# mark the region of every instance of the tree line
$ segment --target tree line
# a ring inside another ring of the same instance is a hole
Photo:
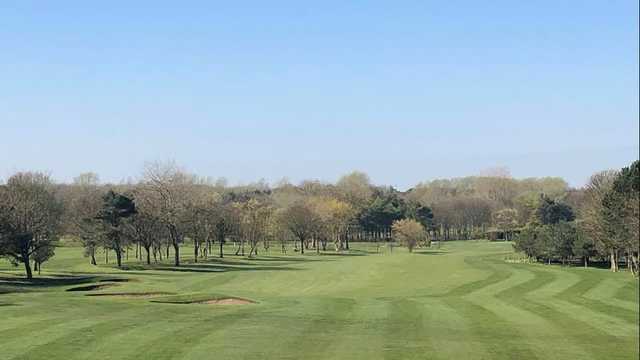
[[[574,195],[573,202],[575,209],[568,205],[545,197],[539,199],[537,209],[523,226],[515,241],[515,247],[533,260],[550,262],[555,261],[564,263],[576,261],[581,261],[587,268],[591,259],[608,260],[611,271],[619,271],[619,266],[623,261],[634,276],[638,276],[639,272],[638,252],[640,245],[640,210],[640,163],[636,161],[629,166],[617,171],[605,171],[594,174],[584,189]]]
[[[270,187],[264,181],[244,186],[227,186],[224,181],[214,181],[186,172],[174,163],[148,163],[138,181],[124,184],[102,184],[95,173],[80,174],[71,184],[56,184],[47,174],[36,172],[18,172],[0,186],[0,254],[16,265],[22,264],[29,279],[53,256],[61,236],[70,236],[81,243],[91,264],[98,264],[97,254],[101,250],[107,263],[112,253],[118,267],[134,251],[136,258],[149,263],[171,259],[175,266],[180,266],[182,245],[188,243],[193,250],[193,262],[215,256],[224,257],[225,244],[233,244],[234,255],[253,257],[273,247],[284,253],[291,250],[297,252],[346,251],[352,241],[371,241],[379,245],[395,241],[411,250],[438,241],[480,239],[490,236],[515,241],[516,247],[534,259],[569,260],[582,255],[577,249],[578,243],[587,241],[594,246],[588,258],[600,258],[607,242],[615,234],[615,244],[605,248],[615,254],[609,259],[617,263],[622,258],[637,265],[637,244],[633,252],[631,233],[637,226],[630,217],[634,210],[628,195],[631,188],[637,199],[637,162],[626,170],[597,174],[584,189],[570,189],[564,180],[557,178],[537,178],[517,180],[500,171],[479,176],[422,183],[404,192],[385,186],[374,186],[365,173],[355,172],[345,175],[334,184],[315,181],[304,181],[296,185],[284,180]],[[544,239],[560,239],[572,231],[588,234],[574,239],[571,253],[551,253]],[[603,225],[595,220],[606,216],[614,232],[598,233]],[[598,195],[603,207],[610,210],[594,209]]]

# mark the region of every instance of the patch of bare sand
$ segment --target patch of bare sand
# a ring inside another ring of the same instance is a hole
[[[220,299],[214,299],[202,301],[195,302],[196,304],[219,305],[241,305],[254,304],[255,302],[250,300],[237,298],[222,298]]]

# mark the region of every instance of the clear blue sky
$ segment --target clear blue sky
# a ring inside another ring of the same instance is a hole
[[[354,168],[367,172],[375,183],[394,185],[403,189],[423,180],[476,174],[486,167],[508,166],[515,177],[562,176],[573,185],[582,185],[594,171],[624,166],[638,157],[639,86],[638,55],[638,1],[324,1],[320,2],[284,1],[190,2],[134,1],[19,1],[0,2],[0,178],[18,170],[49,170],[57,180],[67,181],[82,171],[96,171],[103,180],[114,181],[140,174],[144,161],[173,159],[199,175],[225,176],[233,183],[265,179],[271,182],[285,176],[294,181],[309,178],[332,181]]]

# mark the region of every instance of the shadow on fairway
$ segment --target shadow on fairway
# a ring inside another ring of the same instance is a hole
[[[22,286],[27,287],[47,287],[71,285],[81,284],[95,281],[100,277],[81,275],[83,276],[55,275],[46,275],[48,276],[36,277],[30,280],[25,278],[14,276],[8,276],[0,277],[0,285]]]
[[[349,250],[349,252],[328,252],[320,253],[321,256],[340,256],[345,257],[362,256],[366,256],[370,254],[376,254],[375,252],[371,253],[367,252],[368,251],[354,250]]]
[[[245,264],[241,266],[230,266],[199,263],[190,263],[182,265],[179,267],[162,265],[158,266],[151,265],[141,266],[131,265],[126,268],[129,269],[143,271],[148,270],[161,271],[184,272],[202,272],[217,273],[239,271],[293,271],[302,270],[302,269],[284,266],[253,266]]]
[[[426,255],[444,255],[448,253],[449,252],[436,250],[437,251],[416,251],[412,252],[415,254]]]
[[[323,260],[318,259],[310,259],[279,257],[254,257],[252,258],[233,259],[227,258],[220,259],[220,258],[199,259],[197,263],[196,263],[191,260],[185,264],[191,265],[212,264],[223,266],[254,266],[258,263],[264,262],[267,263],[280,263],[278,264],[268,265],[273,266],[284,265],[288,263],[315,262]]]
[[[99,284],[82,286],[66,289],[67,292],[80,292],[91,291],[100,290],[118,285],[119,284],[113,283],[114,284],[108,283],[102,283],[104,284]]]
[[[270,256],[268,257],[263,257],[265,258],[260,257],[254,258],[248,258],[247,261],[251,261],[270,262],[312,262],[323,261],[318,259],[304,258],[292,258],[284,256]]]
[[[84,275],[80,276],[58,275],[48,275],[45,277],[36,277],[30,280],[15,276],[6,276],[0,277],[0,294],[14,293],[23,292],[44,290],[49,288],[90,283],[95,281],[99,278],[95,276],[88,276]]]

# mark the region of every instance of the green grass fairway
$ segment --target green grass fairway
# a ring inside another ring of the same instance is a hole
[[[512,244],[478,241],[444,243],[441,249],[420,250],[413,254],[398,248],[376,254],[373,245],[357,244],[349,254],[304,255],[272,253],[252,261],[232,256],[193,265],[185,255],[185,265],[178,269],[164,263],[148,269],[130,258],[126,272],[109,266],[90,267],[80,248],[60,248],[51,262],[45,264],[47,280],[28,285],[17,285],[8,280],[23,270],[0,261],[0,359],[342,359],[638,359],[639,339],[638,282],[627,273],[614,274],[605,270],[508,263],[503,260],[512,252]],[[254,300],[256,305],[212,305],[179,303],[228,296]],[[176,294],[149,298],[84,296],[92,293],[153,292]],[[65,291],[70,288],[90,285],[116,277],[132,280],[95,291]],[[183,255],[192,254],[190,249],[184,248]]]

